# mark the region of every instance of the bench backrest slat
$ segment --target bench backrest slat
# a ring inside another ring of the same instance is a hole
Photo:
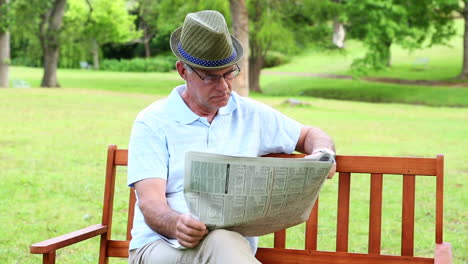
[[[414,225],[415,203],[415,182],[416,178],[415,175],[403,175],[403,193],[402,202],[403,200],[402,209],[402,224],[401,247],[401,256],[413,256],[414,246]]]
[[[436,228],[435,237],[436,243],[440,244],[443,243],[443,196],[444,188],[443,190],[444,182],[444,156],[438,154],[436,164],[437,162],[436,181]]]
[[[348,252],[348,236],[349,226],[350,194],[351,174],[348,172],[339,172],[338,193],[338,204],[337,221],[336,244],[336,252]]]
[[[274,233],[274,248],[283,248],[283,250],[286,246],[286,230],[284,229]]]
[[[130,188],[128,210],[128,214],[127,219],[128,217],[127,224],[126,240],[131,240],[131,230],[133,226],[134,213],[134,209],[136,200],[134,188]]]
[[[311,250],[316,251],[317,249],[317,245],[318,223],[318,215],[319,201],[319,197],[317,197],[317,199],[311,213],[307,222],[306,223],[305,249],[307,250]]]
[[[370,192],[370,197],[369,220],[369,227],[368,250],[368,254],[375,254],[380,255],[381,251],[381,230],[382,208],[383,179],[383,175],[379,173],[371,173]]]

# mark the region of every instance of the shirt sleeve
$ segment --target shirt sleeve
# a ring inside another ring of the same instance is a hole
[[[300,133],[303,126],[302,124],[292,119],[278,111],[264,104],[258,104],[260,114],[261,130],[261,142],[260,155],[263,155],[271,153],[291,153],[294,151],[300,136]]]
[[[167,179],[169,154],[168,155],[167,140],[165,134],[160,131],[155,131],[148,126],[141,120],[138,120],[134,122],[130,138],[128,158],[128,177],[127,182],[128,186],[133,187],[136,182],[149,178],[158,178]]]

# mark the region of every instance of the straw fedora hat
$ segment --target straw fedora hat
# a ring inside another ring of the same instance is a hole
[[[196,68],[207,69],[218,69],[227,67],[233,65],[238,62],[243,55],[243,49],[239,41],[235,37],[230,34],[225,20],[222,14],[216,11],[208,10],[193,13],[189,13],[186,17],[183,26],[178,28],[171,34],[170,45],[172,52],[182,61]]]

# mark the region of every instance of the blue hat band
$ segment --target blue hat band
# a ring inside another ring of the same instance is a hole
[[[195,64],[207,67],[216,67],[220,66],[225,65],[233,61],[234,61],[237,56],[237,52],[234,48],[233,51],[232,55],[224,59],[212,61],[200,59],[192,56],[189,54],[182,48],[181,43],[178,43],[178,50],[182,57],[191,62]]]

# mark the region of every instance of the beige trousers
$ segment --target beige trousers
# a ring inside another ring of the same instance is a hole
[[[238,233],[221,229],[210,232],[197,247],[190,249],[176,249],[168,245],[160,239],[130,252],[129,260],[129,264],[160,264],[164,263],[179,264],[203,264],[207,263],[214,264],[239,264],[260,263],[254,256],[247,240]]]

